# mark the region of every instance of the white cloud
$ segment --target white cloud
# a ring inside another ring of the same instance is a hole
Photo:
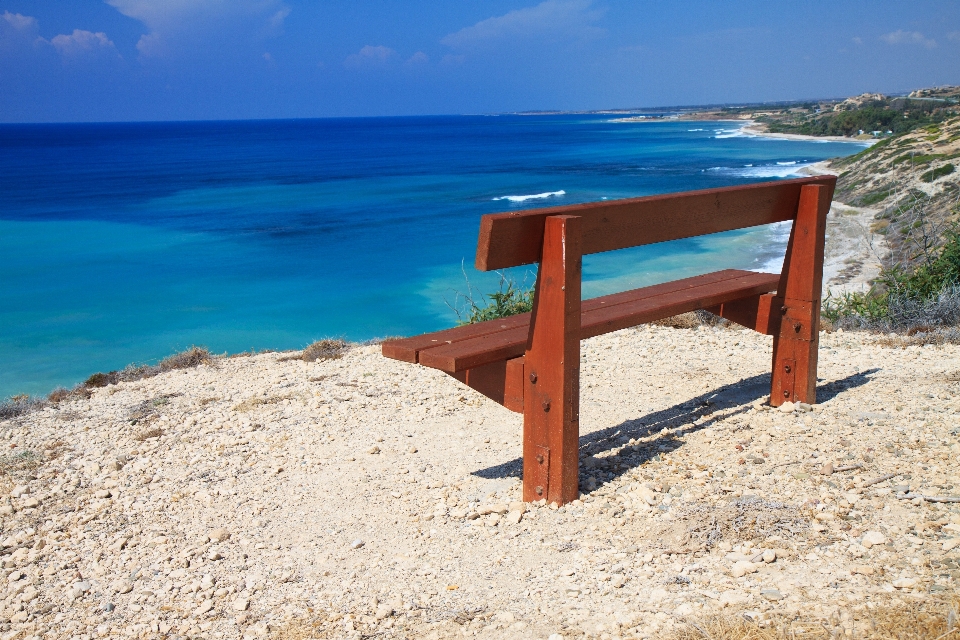
[[[857,45],[862,45],[864,40],[860,37],[853,37],[851,41]]]
[[[952,41],[960,42],[960,31],[955,31],[947,34],[947,38]]]
[[[554,36],[563,36],[579,38],[592,37],[603,34],[604,30],[590,24],[601,18],[602,12],[597,10],[589,10],[593,0],[547,0],[535,6],[511,11],[503,15],[489,18],[450,34],[441,39],[441,43],[454,48],[464,48],[492,41],[507,39],[525,39],[533,37]]]
[[[347,56],[344,63],[348,68],[368,68],[384,66],[396,55],[396,51],[388,47],[380,45],[377,46],[367,45],[360,49],[358,53]]]
[[[85,30],[75,29],[71,35],[60,34],[50,40],[50,44],[62,55],[66,57],[74,57],[85,54],[111,50],[116,51],[114,43],[108,38],[104,32],[92,32]]]
[[[292,10],[288,7],[284,7],[269,18],[268,25],[274,29],[278,29],[282,28],[285,20],[290,14]]]
[[[143,57],[160,57],[178,50],[185,39],[202,43],[206,41],[207,28],[215,28],[222,31],[247,31],[255,38],[276,35],[281,31],[285,20],[292,10],[281,0],[104,0],[124,15],[142,22],[149,31],[141,37],[136,46]]]
[[[37,28],[37,22],[35,18],[30,16],[25,16],[21,14],[5,11],[1,17],[14,29],[20,32],[34,30]]]
[[[906,44],[921,45],[929,49],[936,48],[937,44],[935,40],[926,38],[923,34],[917,31],[910,31],[899,30],[879,36],[881,40],[886,43],[892,45]]]
[[[405,63],[406,65],[411,66],[420,65],[425,64],[429,62],[429,56],[421,51],[416,51]]]

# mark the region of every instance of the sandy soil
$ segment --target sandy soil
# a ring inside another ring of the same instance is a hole
[[[744,135],[750,135],[759,137],[763,137],[820,142],[826,141],[849,142],[865,143],[867,146],[871,146],[878,141],[872,138],[856,139],[843,136],[815,136],[807,135],[770,132],[766,124],[750,121],[750,123],[743,127],[742,131]]]
[[[881,259],[885,256],[887,249],[882,236],[871,232],[871,226],[879,210],[866,207],[853,207],[834,200],[828,215],[824,270],[824,297],[828,294],[839,295],[845,292],[866,290],[881,271],[882,266]],[[831,166],[829,160],[806,166],[803,171],[809,175],[838,174]]]
[[[875,596],[920,597],[931,590],[952,589],[959,575],[960,504],[927,501],[958,493],[960,346],[889,348],[862,334],[822,334],[819,405],[784,411],[766,408],[771,339],[745,330],[646,326],[584,341],[582,358],[582,499],[562,508],[518,504],[521,418],[433,370],[384,359],[376,346],[353,347],[342,359],[310,363],[275,354],[240,357],[97,390],[92,396],[0,423],[3,449],[1,637],[319,637],[442,638],[653,637],[687,616],[743,611],[758,618],[780,611],[826,616],[838,605],[860,606]],[[873,485],[871,478],[899,474]]]

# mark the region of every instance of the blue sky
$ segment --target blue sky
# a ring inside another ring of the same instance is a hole
[[[845,96],[868,91],[894,92],[938,84],[960,84],[960,3],[955,0],[885,1],[755,1],[577,0],[454,2],[447,0],[355,0],[348,2],[285,0],[0,0],[0,122],[268,118],[476,113],[542,109],[596,109]]]

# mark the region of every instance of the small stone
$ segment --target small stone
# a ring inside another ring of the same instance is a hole
[[[873,575],[875,572],[874,568],[868,565],[854,565],[851,570],[852,573],[857,574],[868,576]]]
[[[361,539],[357,539],[350,543],[350,548],[353,549],[358,549],[364,546],[365,542]]]
[[[127,594],[133,590],[133,584],[129,580],[121,579],[116,581],[111,585],[111,589],[117,593],[122,594]]]
[[[106,602],[101,605],[100,609],[103,611],[108,613],[113,611],[115,609],[115,605],[114,604],[110,602]]]
[[[623,587],[626,583],[626,578],[621,574],[615,574],[611,579],[611,586],[618,589]]]
[[[832,462],[828,462],[822,466],[820,470],[820,474],[825,475],[832,475],[834,472],[834,466]]]
[[[875,531],[868,531],[862,536],[861,544],[868,549],[874,546],[886,544],[887,538],[882,533]]]
[[[242,597],[237,599],[233,602],[232,607],[235,611],[245,611],[249,608],[250,602],[247,598]]]
[[[367,453],[372,455],[379,454],[381,451],[379,446],[374,445],[369,449],[368,449]]]
[[[802,402],[798,402],[795,406],[796,410],[803,412],[809,412],[813,411],[812,405]]]
[[[228,540],[231,536],[230,532],[223,528],[218,528],[209,532],[207,535],[211,542],[218,543]]]
[[[501,515],[494,513],[488,516],[486,523],[489,526],[494,527],[498,525],[501,519]]]
[[[895,588],[900,589],[909,589],[914,587],[917,583],[916,579],[910,578],[900,578],[900,579],[893,581],[892,584]]]
[[[194,616],[198,617],[203,615],[210,611],[214,608],[214,604],[212,600],[208,599],[203,601],[200,605],[194,612]]]
[[[111,491],[104,489],[103,490],[99,490],[95,492],[95,497],[99,499],[103,499],[110,498],[112,495]]]
[[[518,511],[511,511],[506,515],[504,519],[506,523],[514,525],[519,523],[524,515]]]
[[[777,555],[775,551],[771,549],[768,549],[763,552],[762,557],[763,562],[768,564],[773,562],[777,559]]]
[[[73,584],[73,588],[78,589],[85,593],[91,589],[91,583],[87,581],[79,581]]]
[[[760,593],[762,597],[768,600],[773,601],[778,601],[784,598],[783,594],[777,589],[769,588],[771,589],[762,589]]]
[[[755,573],[757,570],[757,565],[753,562],[741,560],[734,563],[731,569],[731,573],[733,577],[738,578],[748,574]]]
[[[960,545],[960,538],[952,538],[943,542],[943,551],[947,552],[952,550]]]
[[[795,410],[795,406],[793,402],[788,401],[779,406],[778,410],[783,413],[790,413]]]
[[[25,486],[16,486],[10,493],[11,498],[19,498],[22,496],[30,493],[29,488]]]
[[[509,512],[516,512],[525,513],[527,509],[526,503],[519,501],[516,501],[509,503]]]
[[[408,453],[413,454],[417,453],[418,451],[417,447],[413,446],[412,446],[408,449]]]
[[[23,503],[23,508],[36,508],[40,505],[40,501],[36,498],[31,496],[27,498]]]
[[[378,620],[382,620],[392,615],[394,609],[389,605],[385,604],[381,604],[376,608],[375,617]]]

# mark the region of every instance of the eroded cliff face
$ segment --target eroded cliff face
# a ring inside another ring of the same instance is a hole
[[[885,247],[884,260],[888,267],[898,263],[907,266],[920,262],[942,244],[945,231],[957,222],[960,211],[960,173],[956,168],[960,161],[960,118],[956,118],[884,140],[858,154],[835,161],[831,167],[840,171],[836,199],[848,205],[877,209],[870,229]]]

